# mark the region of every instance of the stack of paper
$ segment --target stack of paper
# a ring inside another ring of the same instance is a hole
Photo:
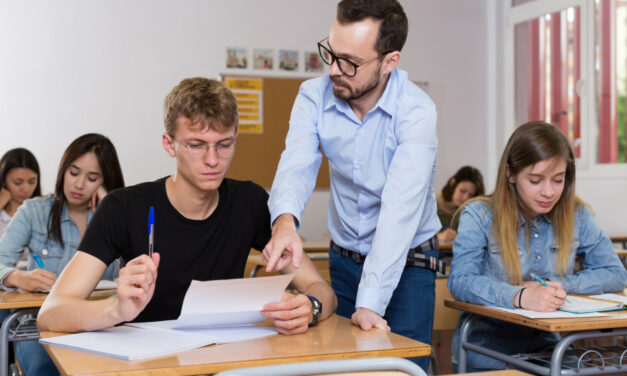
[[[108,356],[130,360],[157,356],[191,349],[215,343],[222,343],[261,337],[277,333],[274,328],[251,325],[266,320],[260,312],[266,303],[280,301],[283,293],[294,275],[211,281],[205,282],[193,281],[185,296],[181,314],[177,320],[127,324],[123,326],[98,331],[41,339],[40,343],[87,351]]]
[[[569,295],[566,299],[565,304],[560,307],[559,310],[574,313],[582,313],[599,312],[620,310],[625,309],[625,305],[619,301],[615,301],[599,299],[592,296],[588,297]]]

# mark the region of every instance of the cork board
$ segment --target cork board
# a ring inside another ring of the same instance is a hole
[[[262,133],[239,133],[236,151],[227,176],[231,178],[241,180],[251,180],[267,189],[271,187],[281,154],[285,147],[285,139],[289,126],[289,120],[293,104],[298,92],[300,85],[305,79],[301,78],[294,78],[258,77],[246,76],[246,78],[262,80],[263,105]],[[329,189],[329,169],[327,161],[324,157],[319,170],[316,185],[316,189]],[[231,75],[221,77],[225,81],[229,78],[245,78]]]

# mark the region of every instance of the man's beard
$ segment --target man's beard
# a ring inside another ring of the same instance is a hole
[[[340,76],[330,76],[330,80],[334,83],[341,86],[349,92],[347,94],[344,90],[338,89],[333,88],[334,95],[340,99],[347,101],[359,99],[373,90],[377,87],[380,82],[380,78],[379,69],[372,76],[370,80],[363,86],[357,89],[350,87],[348,83],[343,82]]]

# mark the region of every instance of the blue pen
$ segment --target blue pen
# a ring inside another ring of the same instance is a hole
[[[149,211],[148,226],[149,243],[148,244],[148,254],[150,258],[152,258],[154,246],[154,225],[155,221],[154,212],[154,208],[155,207],[151,206]]]
[[[541,278],[534,273],[530,273],[530,276],[535,280],[541,284],[546,287],[552,287]],[[565,299],[565,301],[570,303],[567,296]],[[554,290],[557,292],[557,289]]]
[[[33,258],[37,264],[40,268],[45,269],[45,265],[43,263],[41,259],[37,254],[33,252],[32,254]]]
[[[546,287],[552,287],[548,284],[541,278],[534,273],[530,273],[530,276],[535,280],[541,284]]]

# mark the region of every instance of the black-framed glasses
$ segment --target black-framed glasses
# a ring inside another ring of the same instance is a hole
[[[362,63],[358,64],[344,58],[337,57],[330,49],[322,44],[325,41],[329,39],[326,37],[318,42],[318,47],[319,53],[323,61],[328,65],[334,64],[332,62],[337,62],[338,67],[341,72],[346,76],[351,77],[355,76],[358,68],[383,57],[393,51],[388,51]]]

